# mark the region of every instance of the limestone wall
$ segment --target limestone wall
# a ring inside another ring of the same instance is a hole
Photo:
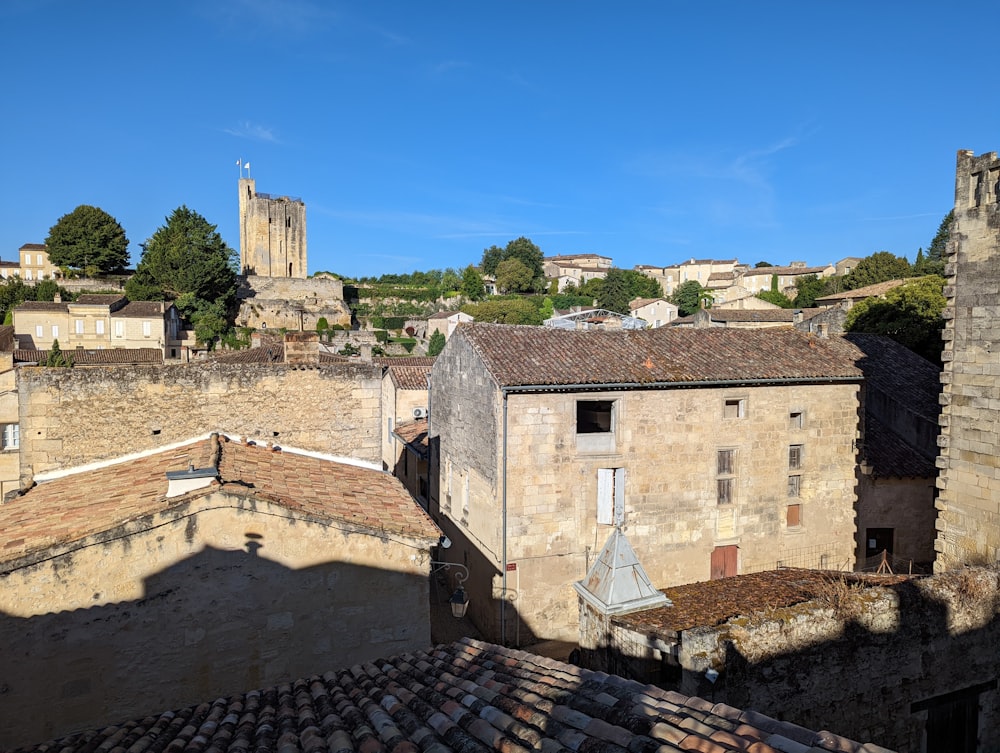
[[[1000,160],[994,151],[975,158],[972,152],[960,151],[957,158],[954,220],[948,247],[945,340],[942,403],[939,466],[938,530],[935,569],[943,571],[964,563],[984,563],[1000,561],[1000,367],[996,354],[1000,348]]]
[[[311,369],[281,365],[204,363],[153,367],[106,367],[86,369],[48,369],[27,366],[19,369],[18,394],[21,429],[20,461],[23,482],[35,474],[161,446],[216,430],[224,430],[237,435],[379,463],[380,459],[380,369],[370,364],[334,364]]]
[[[6,563],[0,598],[0,684],[4,689],[0,729],[0,749],[35,742],[118,719],[131,718],[352,665],[378,657],[426,647],[430,642],[427,581],[428,542],[385,536],[300,517],[260,500],[240,500],[218,493],[79,542],[71,550],[33,563]]]

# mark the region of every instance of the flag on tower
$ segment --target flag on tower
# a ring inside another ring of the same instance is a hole
[[[244,164],[244,168],[248,170],[249,172],[250,166],[250,162],[248,162]]]
[[[238,159],[236,163],[237,165],[241,167],[242,165],[242,159]]]

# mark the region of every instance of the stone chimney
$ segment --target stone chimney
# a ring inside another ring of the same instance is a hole
[[[289,365],[310,365],[314,366],[319,364],[320,346],[318,333],[314,331],[300,332],[286,333],[284,340],[285,363]]]
[[[61,294],[57,291],[54,296],[53,302],[57,303],[61,303],[62,301]]]

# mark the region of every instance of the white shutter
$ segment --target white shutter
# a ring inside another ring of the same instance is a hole
[[[624,521],[625,480],[625,468],[614,469],[614,525],[619,526],[623,525]]]
[[[597,523],[604,525],[612,525],[614,517],[615,469],[605,468],[599,468],[598,473]]]

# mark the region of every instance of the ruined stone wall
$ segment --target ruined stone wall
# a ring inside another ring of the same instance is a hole
[[[269,277],[306,278],[308,274],[307,264],[306,223],[305,205],[301,200],[283,196],[274,197],[256,192],[254,179],[244,178],[239,181],[239,203],[241,240],[240,249],[241,273]]]
[[[857,513],[857,561],[860,569],[865,566],[866,544],[866,531],[870,528],[890,528],[894,530],[892,555],[895,572],[909,573],[908,562],[912,562],[916,572],[923,573],[929,572],[934,560],[935,523],[936,517],[934,480],[930,478],[881,478],[868,474],[861,474],[857,489],[858,494]],[[868,562],[868,568],[877,567],[878,562]]]
[[[331,364],[312,369],[281,365],[201,363],[185,365],[54,369],[23,367],[18,370],[18,395],[21,424],[20,458],[22,482],[27,482],[33,474],[70,467],[169,444],[217,430],[271,442],[380,463],[380,397],[381,369],[371,364]]]
[[[995,151],[976,157],[972,152],[960,151],[957,157],[954,221],[948,246],[945,327],[943,384],[938,486],[939,490],[935,570],[942,571],[967,563],[997,562],[1000,556],[1000,359],[1000,196],[1000,162]]]
[[[77,543],[72,551],[6,564],[0,598],[0,684],[4,689],[0,729],[0,748],[9,749],[123,718],[133,718],[348,666],[429,646],[428,542],[370,533],[350,526],[298,517],[286,508],[220,493],[179,505]]]

